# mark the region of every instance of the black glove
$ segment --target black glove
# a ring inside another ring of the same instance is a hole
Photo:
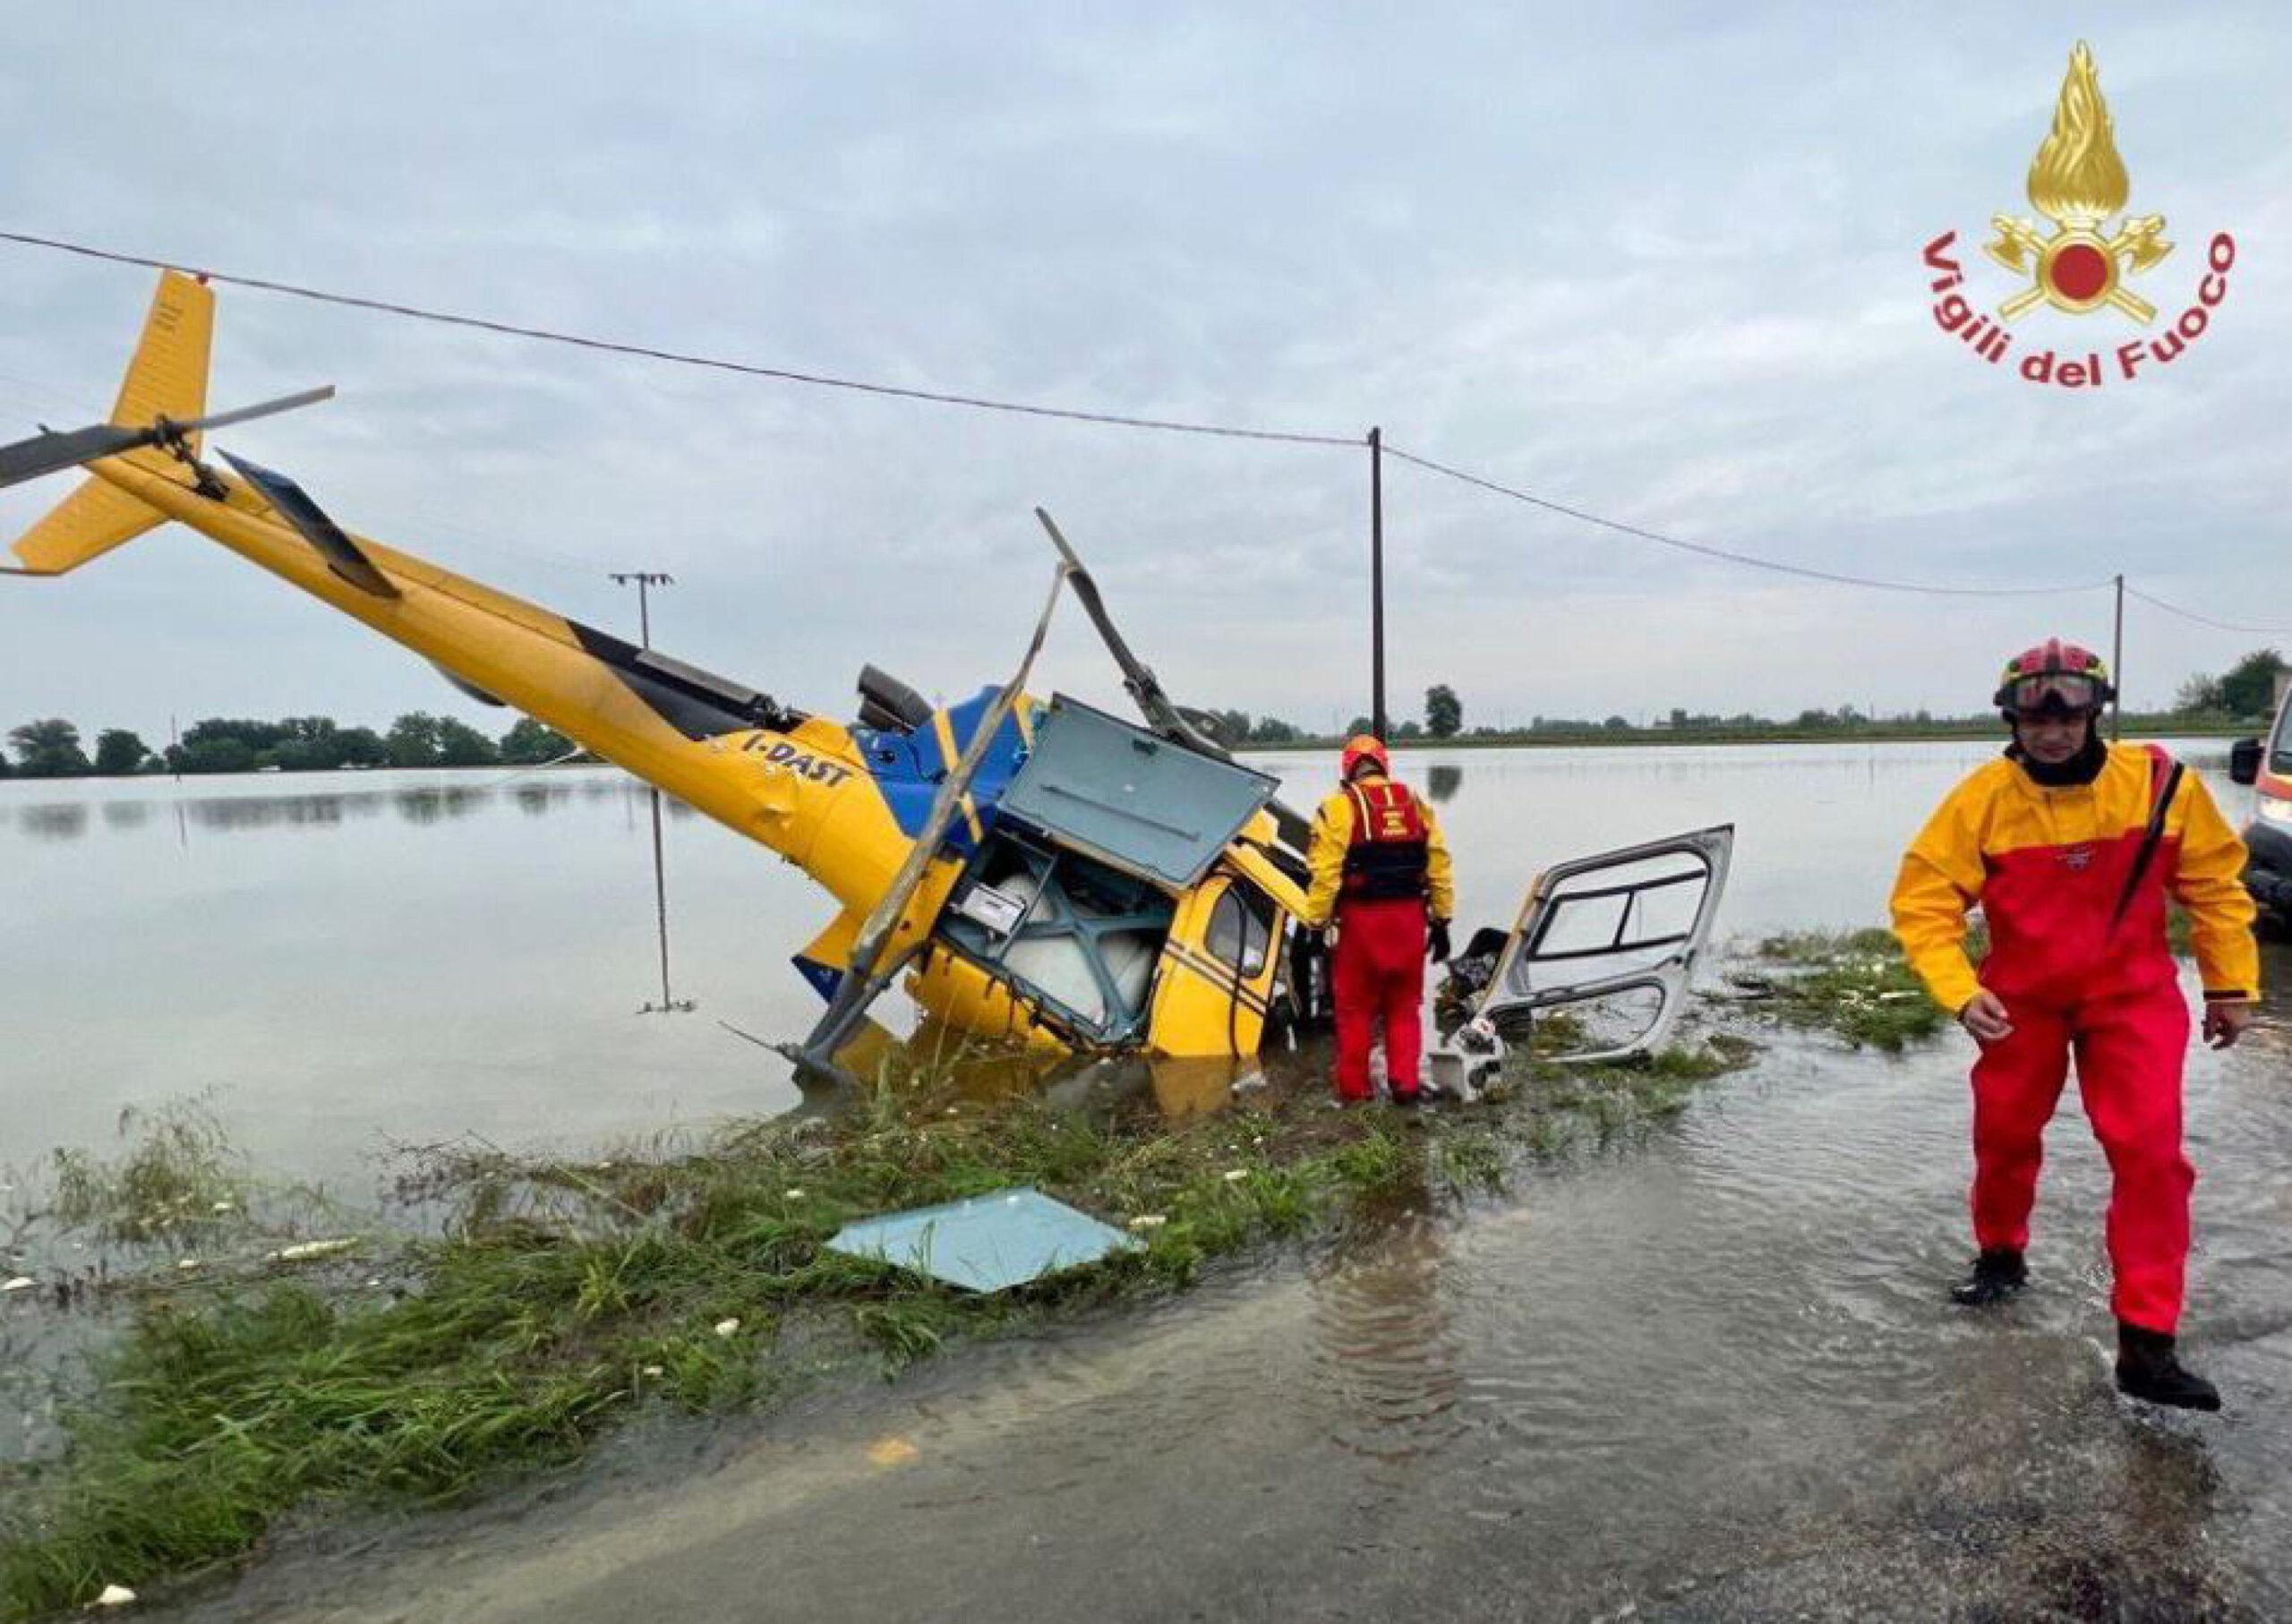
[[[1449,961],[1451,952],[1449,924],[1446,920],[1433,919],[1429,923],[1427,956],[1433,963],[1444,963]]]

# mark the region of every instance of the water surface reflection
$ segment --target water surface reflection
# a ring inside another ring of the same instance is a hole
[[[57,1142],[102,1143],[121,1107],[212,1090],[227,1121],[263,1158],[297,1174],[356,1180],[381,1144],[482,1133],[514,1148],[571,1149],[679,1121],[783,1111],[800,1098],[783,1062],[714,1024],[781,1040],[809,1030],[819,1004],[786,962],[833,914],[830,901],[792,868],[671,800],[667,881],[677,997],[700,1003],[698,1017],[636,1015],[658,996],[646,790],[611,768],[557,769],[0,783],[0,1026],[12,1039],[0,1054],[0,1161],[24,1159]],[[1974,741],[1943,745],[1403,751],[1398,773],[1441,801],[1465,926],[1509,919],[1531,876],[1552,860],[1722,821],[1740,831],[1723,932],[1876,920],[1897,853],[1921,809],[1991,748]],[[1177,1110],[1210,1107],[1251,1077],[1119,1066],[1048,1086],[1149,1094]],[[1334,777],[1329,756],[1276,751],[1252,759],[1287,780],[1288,799],[1309,804]],[[980,1063],[967,1085],[986,1091],[1041,1085]],[[878,1008],[901,1030],[913,1019],[895,996]],[[2188,752],[2212,773],[2223,753],[2209,745]],[[2240,816],[2249,795],[2223,786],[2224,804]]]

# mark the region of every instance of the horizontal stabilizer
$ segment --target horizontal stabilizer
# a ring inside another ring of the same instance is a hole
[[[852,951],[864,920],[860,913],[848,906],[838,913],[814,940],[792,957],[793,965],[825,1001],[833,999],[851,965]]]
[[[348,583],[376,596],[399,597],[398,590],[358,546],[295,482],[286,476],[224,452],[223,457],[291,527],[306,539],[323,556],[332,571]]]
[[[60,575],[110,551],[164,522],[165,515],[120,488],[90,477],[15,543],[13,551],[27,574]]]

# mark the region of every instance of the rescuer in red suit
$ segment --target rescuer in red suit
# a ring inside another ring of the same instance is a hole
[[[1452,869],[1443,834],[1429,805],[1390,776],[1385,747],[1374,736],[1358,735],[1346,743],[1340,762],[1341,788],[1324,800],[1315,817],[1309,853],[1312,877],[1304,922],[1317,928],[1336,921],[1332,987],[1337,1038],[1336,1087],[1341,1102],[1367,1101],[1373,1096],[1369,1064],[1373,1025],[1383,1020],[1389,1092],[1396,1104],[1411,1105],[1419,1099],[1424,962],[1444,962],[1450,955],[1449,927],[1454,906]]]
[[[1988,1306],[2020,1291],[2042,1142],[2074,1055],[2084,1111],[2109,1163],[2113,1183],[2106,1227],[2119,1336],[2117,1385],[2128,1395],[2168,1406],[2218,1410],[2218,1390],[2177,1359],[2194,1172],[2183,1152],[2182,1085],[2191,1020],[2168,939],[2168,898],[2186,908],[2204,996],[2203,1035],[2215,1048],[2236,1043],[2259,991],[2253,903],[2240,883],[2245,850],[2202,785],[2157,747],[2104,743],[2095,722],[2114,692],[2100,657],[2056,638],[2010,662],[1995,698],[2014,737],[2005,756],[1976,771],[1946,798],[1905,854],[1893,896],[1894,926],[1913,969],[1980,1046],[1972,1072],[1975,1171],[1971,1203],[1978,1254],[1971,1274],[1951,1294],[1961,1305]],[[1968,910],[1980,904],[1991,944],[1978,970],[1964,950]]]

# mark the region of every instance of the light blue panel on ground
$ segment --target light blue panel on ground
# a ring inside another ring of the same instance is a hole
[[[833,1251],[893,1263],[972,1290],[991,1293],[1141,1244],[1133,1238],[1031,1188],[1021,1188],[848,1225],[826,1244]]]

